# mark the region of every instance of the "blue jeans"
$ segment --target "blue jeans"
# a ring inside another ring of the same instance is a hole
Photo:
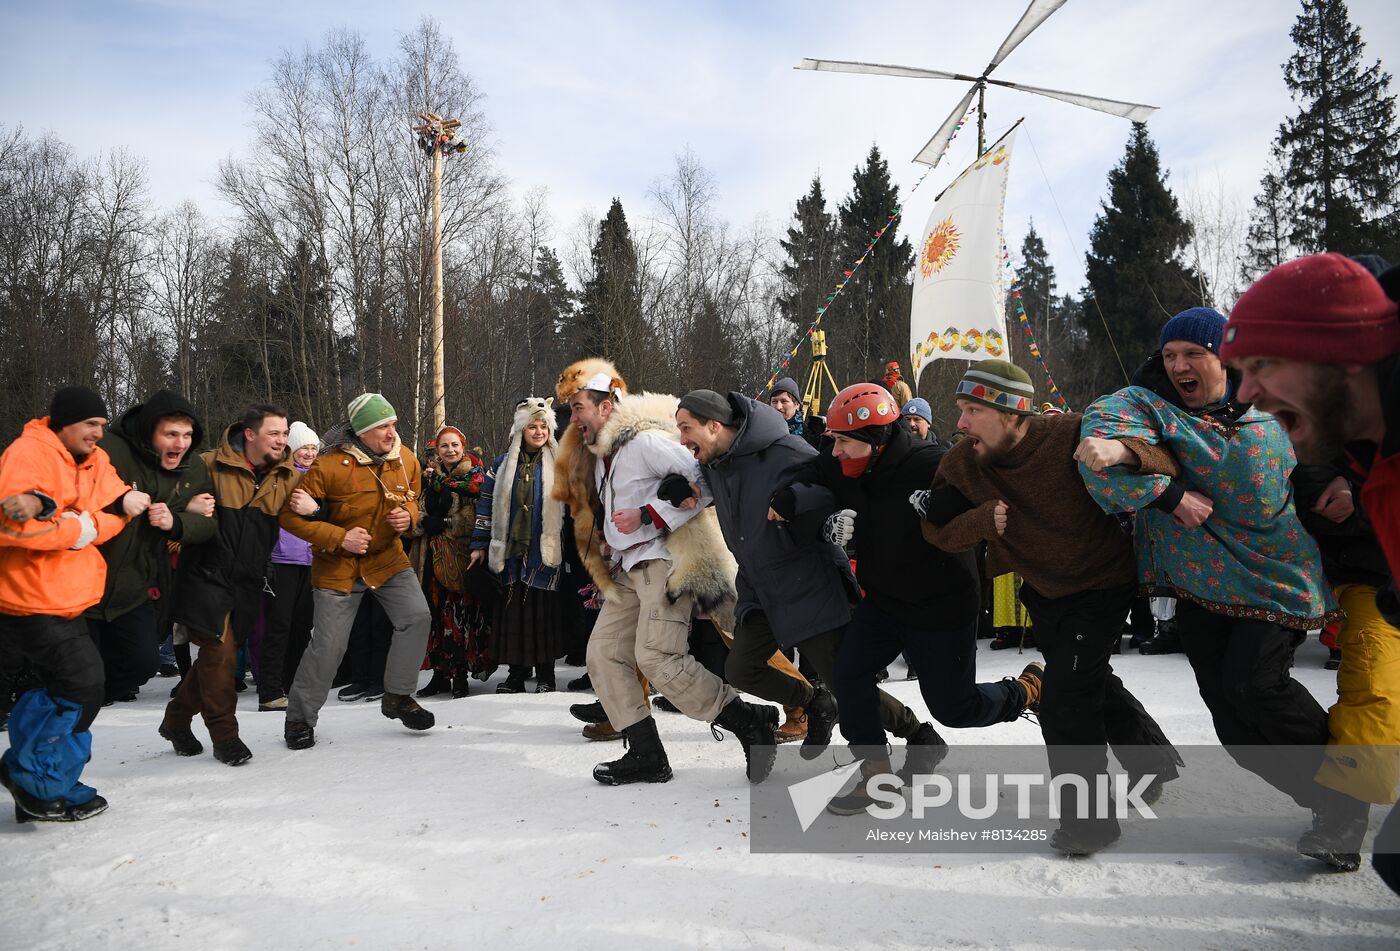
[[[976,683],[976,618],[951,627],[917,627],[898,620],[866,600],[858,604],[843,639],[834,674],[834,692],[841,711],[840,725],[843,736],[853,746],[882,746],[887,742],[881,722],[877,676],[903,651],[918,675],[920,691],[932,716],[941,724],[952,727],[979,727],[1016,719],[1025,705],[1025,688],[1012,680]]]

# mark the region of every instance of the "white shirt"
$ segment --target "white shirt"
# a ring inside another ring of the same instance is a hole
[[[691,483],[701,482],[701,469],[690,451],[662,432],[649,430],[637,434],[606,462],[601,456],[595,462],[595,476],[604,513],[604,537],[614,553],[613,559],[628,571],[641,562],[654,559],[672,559],[664,541],[665,534],[658,526],[643,524],[632,534],[623,534],[612,522],[611,517],[615,511],[649,506],[660,515],[671,531],[698,515],[700,506],[686,510],[675,508],[656,496],[660,483],[668,474],[681,474]]]

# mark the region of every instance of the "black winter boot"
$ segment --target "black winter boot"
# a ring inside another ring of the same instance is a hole
[[[778,726],[777,709],[764,705],[754,705],[736,697],[721,711],[713,726],[731,731],[740,742],[746,758],[746,775],[751,783],[761,782],[769,776],[776,758],[776,741],[775,732]]]
[[[570,714],[576,719],[587,724],[599,724],[607,721],[608,717],[600,701],[594,701],[593,703],[583,704],[574,704],[569,707]]]
[[[1116,821],[1102,820],[1078,820],[1071,824],[1063,824],[1052,833],[1050,839],[1051,848],[1063,855],[1072,858],[1086,857],[1103,850],[1117,841],[1121,834],[1121,829]]]
[[[409,730],[422,731],[432,728],[435,724],[435,716],[417,704],[411,696],[385,693],[381,701],[381,712],[387,718],[400,720]]]
[[[948,746],[932,724],[927,722],[921,724],[917,730],[906,738],[905,761],[896,774],[903,780],[906,787],[912,787],[915,777],[921,775],[932,775],[938,765],[948,754]]]
[[[620,759],[599,764],[593,770],[594,779],[605,785],[621,785],[639,782],[659,783],[671,780],[673,776],[665,751],[659,738],[654,718],[648,717],[622,730],[628,750]]]
[[[10,792],[15,802],[17,818],[21,812],[34,819],[49,821],[65,821],[67,805],[63,799],[41,800],[27,791],[11,778],[7,764],[0,757],[0,784]]]
[[[298,750],[309,749],[315,745],[314,727],[304,722],[287,720],[284,727],[284,739],[288,748],[292,750]]]
[[[528,668],[515,666],[511,666],[507,678],[496,689],[496,694],[516,694],[523,693],[526,688],[526,682]]]
[[[1182,643],[1173,623],[1169,622],[1161,622],[1157,634],[1150,640],[1142,644],[1139,648],[1139,653],[1143,655],[1161,655],[1175,653],[1181,653],[1183,649]]]
[[[246,745],[237,736],[227,740],[218,741],[213,744],[213,755],[216,760],[230,766],[240,766],[251,760],[252,754]]]
[[[829,746],[834,728],[838,719],[839,709],[831,693],[824,686],[816,686],[814,690],[814,695],[803,707],[807,720],[807,733],[800,750],[801,757],[806,760],[812,760],[822,755]]]
[[[158,729],[159,735],[171,743],[176,753],[181,756],[193,756],[202,754],[204,748],[188,726],[181,728],[172,727],[163,722]]]
[[[871,780],[880,775],[890,773],[890,763],[888,758],[872,758],[862,761],[856,784],[849,793],[833,797],[826,806],[826,810],[835,815],[846,816],[859,814],[877,801],[868,793]]]
[[[435,670],[428,684],[416,692],[416,697],[421,698],[427,698],[451,692],[451,680],[445,672]]]
[[[1303,833],[1297,844],[1297,849],[1301,854],[1317,859],[1335,870],[1349,872],[1358,870],[1360,866],[1360,848],[1368,826],[1369,804],[1332,790],[1326,790],[1324,800],[1313,809],[1313,824],[1311,829]]]
[[[61,814],[41,816],[32,815],[16,804],[15,809],[15,821],[20,824],[39,821],[75,822],[91,818],[105,811],[108,807],[108,802],[100,795],[95,795],[91,800],[80,805],[69,805],[65,803]]]

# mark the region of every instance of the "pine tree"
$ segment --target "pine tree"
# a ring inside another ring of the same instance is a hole
[[[836,266],[837,232],[833,217],[828,211],[819,176],[814,176],[809,191],[797,201],[793,222],[787,230],[787,237],[778,241],[788,258],[779,269],[787,290],[778,300],[779,309],[783,317],[793,323],[797,330],[805,330],[816,314],[838,273]]]
[[[546,246],[539,248],[532,273],[519,275],[520,282],[514,292],[523,315],[524,326],[517,340],[524,363],[522,381],[529,393],[534,394],[550,381],[557,368],[570,361],[565,345],[576,300],[565,279],[562,265],[553,249]]]
[[[644,388],[646,378],[656,372],[655,360],[657,352],[653,337],[643,318],[639,285],[637,253],[620,199],[614,198],[591,252],[593,274],[583,289],[575,344],[581,356],[601,356],[612,360],[633,389]]]
[[[1202,303],[1200,279],[1179,257],[1192,235],[1191,225],[1183,218],[1176,198],[1167,186],[1158,151],[1143,123],[1135,123],[1123,158],[1108,174],[1109,195],[1093,225],[1090,250],[1086,255],[1087,295],[1084,308],[1092,325],[1100,310],[1111,331],[1128,374],[1157,348],[1157,338],[1163,323],[1179,311]]]
[[[1021,264],[1017,274],[1017,286],[1025,312],[1042,350],[1048,349],[1051,343],[1053,318],[1057,305],[1055,268],[1051,263],[1043,240],[1031,220],[1020,249]],[[1015,325],[1018,321],[1013,300],[1008,313],[1008,325],[1011,336],[1025,336],[1018,333]]]
[[[864,255],[865,261],[823,321],[830,348],[829,362],[840,385],[882,376],[885,362],[895,359],[908,372],[909,305],[912,292],[910,273],[915,256],[908,240],[898,237],[896,214],[899,208],[898,188],[891,185],[888,164],[873,144],[864,166],[854,170],[852,191],[838,209],[839,241],[836,265],[839,272]],[[889,228],[869,253],[865,248],[879,229]]]
[[[1363,66],[1364,45],[1343,0],[1303,0],[1302,11],[1290,33],[1297,49],[1283,66],[1285,81],[1299,107],[1299,113],[1281,124],[1277,142],[1285,157],[1285,181],[1294,198],[1289,239],[1303,252],[1330,250],[1351,254],[1377,251],[1393,253],[1400,238],[1400,209],[1397,205],[1397,180],[1400,176],[1400,130],[1396,126],[1395,98],[1388,94],[1391,75],[1382,71],[1379,61]]]
[[[1255,199],[1245,240],[1245,250],[1241,263],[1241,278],[1248,283],[1294,256],[1290,242],[1291,228],[1290,204],[1279,153],[1276,148],[1260,182],[1260,190]]]
[[[702,297],[696,316],[688,332],[684,354],[683,384],[686,389],[706,388],[722,392],[741,387],[742,381],[736,376],[735,349],[732,335],[727,332],[722,315],[712,294],[705,292]]]

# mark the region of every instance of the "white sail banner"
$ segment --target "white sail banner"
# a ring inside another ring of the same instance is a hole
[[[916,381],[927,363],[939,359],[978,360],[1001,357],[1006,353],[1005,288],[1003,209],[1015,127],[988,149],[939,195],[927,222],[916,259],[910,325],[911,365]]]

